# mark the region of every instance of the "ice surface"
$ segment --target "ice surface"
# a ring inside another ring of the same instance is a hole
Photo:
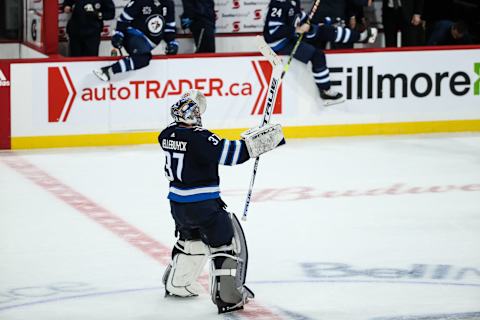
[[[166,196],[168,184],[163,172],[163,154],[157,145],[126,147],[65,149],[0,153],[0,320],[193,319],[375,319],[480,319],[480,134],[290,140],[280,149],[262,156],[247,223],[243,223],[250,252],[247,283],[256,293],[255,303],[246,306],[245,311],[218,316],[207,291],[199,297],[188,299],[164,298],[161,279],[174,240],[173,225]],[[221,167],[223,197],[231,210],[241,215],[253,162],[234,167]]]

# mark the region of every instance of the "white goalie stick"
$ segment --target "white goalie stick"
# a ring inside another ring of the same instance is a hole
[[[259,50],[270,62],[273,68],[272,75],[270,80],[269,87],[267,94],[262,122],[260,126],[263,126],[269,123],[270,119],[277,96],[278,90],[282,81],[301,42],[304,35],[302,32],[298,38],[289,56],[287,64],[284,66],[280,58],[265,41],[262,36],[257,36],[257,40],[259,43]],[[248,211],[250,203],[259,162],[259,156],[255,160],[253,171],[246,199],[244,210],[242,217],[242,221],[246,221]],[[309,24],[320,4],[320,0],[315,0],[306,21],[307,24]]]
[[[270,119],[277,96],[278,90],[285,73],[285,69],[280,58],[268,45],[261,36],[257,36],[257,40],[259,43],[259,50],[270,62],[273,68],[265,103],[263,118],[260,126],[263,126],[269,123]],[[242,220],[246,221],[247,214],[253,190],[254,183],[258,167],[260,156],[255,159],[253,171],[246,199]]]

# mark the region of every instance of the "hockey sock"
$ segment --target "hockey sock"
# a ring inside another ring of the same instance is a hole
[[[312,71],[315,83],[320,90],[326,90],[330,88],[330,83],[329,70],[326,64],[326,59],[325,55],[322,51],[317,49],[317,50],[311,61],[312,63]]]
[[[125,72],[133,70],[137,70],[142,68],[148,65],[152,57],[150,53],[146,54],[139,54],[126,57],[118,61],[112,65],[112,70],[114,74],[119,73]]]
[[[341,27],[336,27],[335,30],[335,36],[333,40],[333,42],[338,43],[351,43],[358,42],[360,39],[360,34],[358,31],[347,28]]]
[[[119,60],[111,66],[112,72],[115,74],[125,72],[136,69],[134,67],[133,60],[130,58],[132,57],[126,57]]]
[[[315,83],[319,89],[324,90],[328,89],[330,86],[330,84],[329,69],[325,67],[325,68],[317,70],[314,69],[312,70]]]

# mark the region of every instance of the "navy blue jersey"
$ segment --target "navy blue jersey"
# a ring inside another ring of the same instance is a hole
[[[164,151],[166,157],[165,168],[165,174],[170,183],[168,199],[178,202],[196,202],[211,199],[220,198],[220,194],[218,168],[219,165],[233,165],[240,164],[247,161],[250,158],[244,140],[232,140],[222,139],[213,133],[201,127],[184,127],[177,124],[173,123],[161,132],[158,138],[160,145]]]
[[[183,6],[183,17],[189,18],[193,20],[199,20],[206,24],[215,25],[215,0],[182,0]]]
[[[305,14],[300,7],[300,1],[288,0],[272,0],[269,5],[264,27],[263,32],[265,40],[274,51],[278,51],[282,49],[292,40],[296,38],[295,27],[302,22],[301,21],[305,19]]]
[[[174,3],[170,0],[131,0],[125,7],[118,20],[116,30],[125,33],[128,28],[133,28],[144,34],[154,45],[158,45],[161,40],[165,40],[167,43],[175,39],[176,30],[175,21]]]

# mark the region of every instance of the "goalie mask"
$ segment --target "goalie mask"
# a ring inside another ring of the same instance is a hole
[[[201,115],[205,112],[206,108],[206,100],[204,95],[200,91],[196,90],[190,90],[182,96],[180,100],[175,103],[171,108],[171,114],[175,122],[198,126],[202,126]]]

